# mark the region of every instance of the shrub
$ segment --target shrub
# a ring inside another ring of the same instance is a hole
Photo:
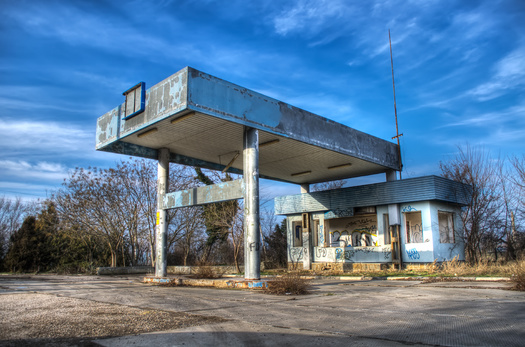
[[[206,265],[199,265],[194,267],[194,271],[192,271],[193,273],[189,277],[197,279],[215,279],[223,277],[223,273],[216,271],[212,266]]]
[[[514,285],[513,289],[521,291],[525,291],[525,262],[523,259],[522,261],[518,261],[514,266],[514,270],[511,279]]]
[[[290,272],[278,277],[273,280],[268,282],[268,287],[265,291],[271,294],[284,295],[288,294],[299,295],[309,294],[308,293],[311,285],[311,281],[305,278],[301,277],[300,273],[296,272]]]

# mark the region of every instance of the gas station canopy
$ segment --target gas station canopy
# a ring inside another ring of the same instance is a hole
[[[127,101],[100,117],[97,122],[96,147],[99,150],[154,159],[158,159],[158,149],[169,148],[170,162],[242,174],[243,166],[243,136],[245,127],[259,130],[259,176],[264,178],[300,184],[307,184],[368,175],[399,169],[400,161],[397,145],[351,128],[290,105],[191,68],[187,67],[147,90],[142,82],[124,93]]]

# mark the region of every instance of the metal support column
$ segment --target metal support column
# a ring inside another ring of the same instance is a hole
[[[167,193],[169,172],[169,161],[170,153],[168,148],[161,148],[159,151],[158,163],[157,200],[156,239],[156,254],[155,277],[167,277],[167,221],[166,219],[167,209],[161,209],[163,197]]]
[[[392,262],[398,269],[402,268],[401,238],[400,231],[401,217],[400,212],[400,208],[399,204],[388,204],[389,222],[389,231],[391,235],[391,246]],[[395,170],[391,170],[386,173],[386,178],[387,182],[397,181],[397,175]]]
[[[245,128],[244,133],[243,156],[243,177],[245,185],[244,198],[244,226],[245,240],[244,244],[245,254],[245,280],[260,280],[260,251],[261,247],[259,207],[259,135],[257,129],[249,128]]]

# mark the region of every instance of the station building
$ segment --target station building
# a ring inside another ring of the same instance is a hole
[[[455,259],[464,260],[463,226],[460,218],[461,206],[467,205],[468,187],[460,183],[436,176],[427,176],[353,187],[279,197],[275,199],[276,214],[285,215],[287,222],[288,260],[289,268],[302,269],[348,271],[355,269],[378,270],[392,263],[411,268],[434,262],[441,262]]]

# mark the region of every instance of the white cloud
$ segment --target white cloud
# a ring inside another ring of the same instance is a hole
[[[26,156],[71,156],[74,152],[77,156],[79,152],[87,152],[95,147],[95,126],[88,130],[82,129],[71,123],[44,122],[40,121],[0,119],[0,129],[4,129],[1,137],[0,135],[0,147],[2,151],[0,158],[4,158],[23,155]]]
[[[525,45],[522,45],[511,52],[496,63],[490,80],[470,90],[467,94],[472,96],[481,101],[491,100],[498,97],[511,90],[525,86]]]
[[[525,103],[511,106],[505,109],[483,113],[467,114],[462,114],[458,116],[449,116],[450,120],[438,128],[463,127],[473,127],[486,128],[491,130],[491,132],[496,131],[496,129],[502,129],[507,128],[509,132],[515,132],[516,128],[521,128],[525,127]]]
[[[149,34],[141,25],[137,25],[135,21],[118,14],[112,15],[86,11],[73,5],[61,5],[51,6],[36,2],[7,12],[6,15],[18,22],[31,34],[57,39],[65,42],[73,46],[86,46],[100,48],[107,51],[129,56],[140,56],[155,62],[158,56],[165,58],[171,58],[183,51],[185,55],[202,56],[201,52],[193,44],[180,41],[174,46],[173,42],[182,31],[177,29],[177,20],[167,13],[159,12],[155,14],[156,18],[155,23],[162,22],[164,30],[172,41],[170,42],[158,35]],[[134,11],[129,15],[133,15],[139,19],[142,11]],[[133,6],[135,10],[145,5],[141,3]]]
[[[61,164],[46,162],[41,162],[31,163],[27,161],[19,160],[18,161],[12,160],[0,160],[0,172],[2,177],[16,177],[17,180],[21,180],[28,179],[42,181],[54,181],[61,180],[67,176],[67,168]]]
[[[329,23],[342,17],[346,11],[346,6],[343,2],[336,0],[302,0],[294,4],[294,6],[282,12],[273,19],[274,28],[277,33],[284,36],[296,32],[302,32],[317,33],[323,29]]]

